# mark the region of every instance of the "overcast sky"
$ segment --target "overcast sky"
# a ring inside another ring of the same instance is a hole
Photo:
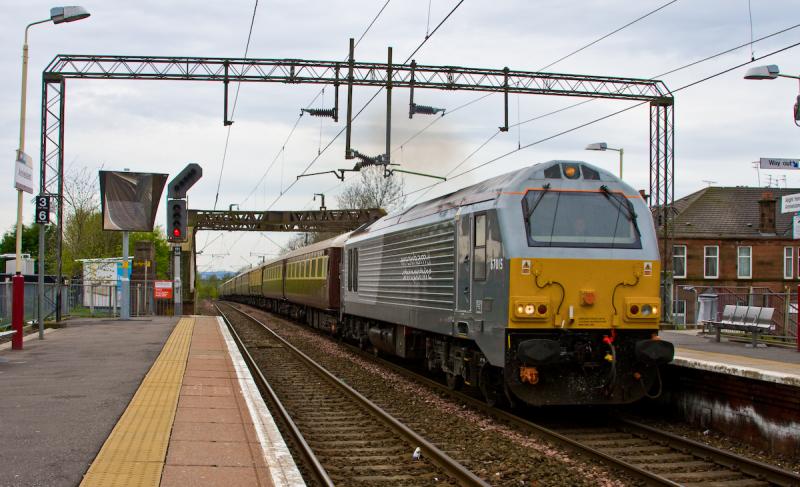
[[[237,203],[243,209],[311,209],[313,193],[325,192],[330,207],[343,186],[331,175],[305,178],[281,195],[344,125],[304,115],[284,147],[300,111],[320,92],[312,85],[242,84],[221,180],[219,176],[228,130],[223,124],[223,90],[217,83],[68,80],[67,87],[65,161],[68,172],[86,168],[177,173],[189,161],[203,165],[205,176],[190,192],[190,208],[212,209],[219,185],[218,209]],[[39,172],[41,70],[58,53],[243,57],[255,1],[231,0],[223,2],[102,0],[83,4],[92,14],[89,19],[70,24],[44,24],[31,28],[26,149]],[[790,116],[799,88],[795,80],[744,81],[745,67],[676,93],[676,198],[708,185],[757,185],[759,175],[751,163],[761,157],[800,157],[800,131]],[[466,0],[414,57],[421,64],[537,70],[668,2],[580,1],[542,2],[524,0],[489,2]],[[800,8],[792,1],[752,2],[752,27],[746,0],[678,1],[547,69],[554,72],[649,78],[750,41],[759,38],[800,24]],[[503,123],[502,96],[493,95],[448,115],[408,143],[403,143],[434,119],[426,116],[407,117],[408,91],[397,89],[394,94],[393,159],[409,169],[443,175],[462,162],[459,172],[518,148],[628,106],[630,102],[599,100],[526,124],[496,137],[463,163]],[[344,60],[349,37],[359,38],[387,0],[259,1],[248,57]],[[497,174],[552,159],[581,159],[617,172],[618,153],[583,151],[587,143],[603,141],[625,149],[625,180],[637,188],[648,188],[649,147],[648,108],[643,106],[523,150],[432,189],[423,198],[433,197]],[[2,19],[0,60],[6,74],[0,81],[0,146],[5,148],[8,191],[0,194],[0,229],[14,226],[16,199],[12,184],[14,152],[18,146],[21,52],[25,24],[49,17],[50,2],[28,0],[7,2]],[[394,48],[394,61],[405,59],[459,1],[455,0],[391,0],[356,50],[356,60],[385,62],[387,45]],[[224,234],[205,232],[198,236],[200,270],[232,270],[260,260],[259,254],[276,252],[289,234]],[[800,41],[799,27],[741,49],[662,78],[671,90]],[[380,95],[353,124],[353,147],[368,155],[384,152],[385,96]],[[510,97],[510,122],[523,121],[582,100],[528,95]],[[417,90],[415,102],[453,109],[478,98],[481,94]],[[343,136],[318,158],[310,172],[346,167]],[[798,47],[755,62],[779,65],[782,73],[800,74]],[[760,184],[785,176],[787,186],[800,188],[800,172],[760,171]],[[408,203],[423,194],[411,192],[435,182],[431,179],[405,176]],[[356,87],[353,106],[358,110],[374,93],[374,88]],[[333,91],[329,86],[312,106],[332,107]],[[32,199],[25,197],[24,221],[33,220]],[[163,208],[155,221],[164,222]]]

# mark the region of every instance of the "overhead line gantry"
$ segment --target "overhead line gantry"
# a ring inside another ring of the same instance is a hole
[[[58,227],[56,248],[57,273],[60,280],[63,219],[63,176],[66,79],[201,81],[222,83],[224,91],[224,123],[229,125],[228,110],[228,85],[232,82],[259,82],[293,84],[330,84],[337,88],[345,84],[348,88],[346,158],[354,157],[356,151],[350,149],[350,128],[352,121],[352,89],[355,85],[387,88],[387,114],[391,109],[391,90],[397,88],[495,92],[505,95],[505,120],[501,130],[508,128],[508,94],[523,94],[598,98],[650,102],[650,204],[660,225],[665,229],[663,237],[662,269],[671,270],[672,206],[674,199],[674,125],[673,96],[664,83],[658,80],[620,77],[522,71],[507,68],[493,69],[416,64],[413,60],[409,65],[386,62],[356,62],[352,48],[346,61],[319,61],[315,60],[150,56],[79,55],[57,55],[43,72],[40,183],[40,195],[55,195]],[[414,99],[412,94],[408,106],[413,109]],[[338,94],[335,110],[338,116]]]

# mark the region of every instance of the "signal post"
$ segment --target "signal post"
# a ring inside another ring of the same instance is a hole
[[[174,314],[181,315],[183,302],[182,297],[181,260],[182,249],[181,244],[188,241],[188,214],[186,193],[202,176],[202,169],[197,163],[190,163],[174,178],[168,183],[167,208],[167,241],[174,244],[173,248]]]

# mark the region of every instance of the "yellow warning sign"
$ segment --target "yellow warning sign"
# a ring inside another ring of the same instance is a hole
[[[646,276],[651,276],[653,268],[652,267],[652,262],[644,262],[643,275]]]
[[[531,271],[531,261],[529,260],[524,260],[522,261],[521,274],[524,275],[530,275]]]

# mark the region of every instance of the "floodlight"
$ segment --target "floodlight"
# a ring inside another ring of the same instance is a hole
[[[745,79],[752,80],[766,80],[775,79],[779,76],[780,72],[778,65],[764,65],[762,66],[758,66],[748,69],[744,77]]]

